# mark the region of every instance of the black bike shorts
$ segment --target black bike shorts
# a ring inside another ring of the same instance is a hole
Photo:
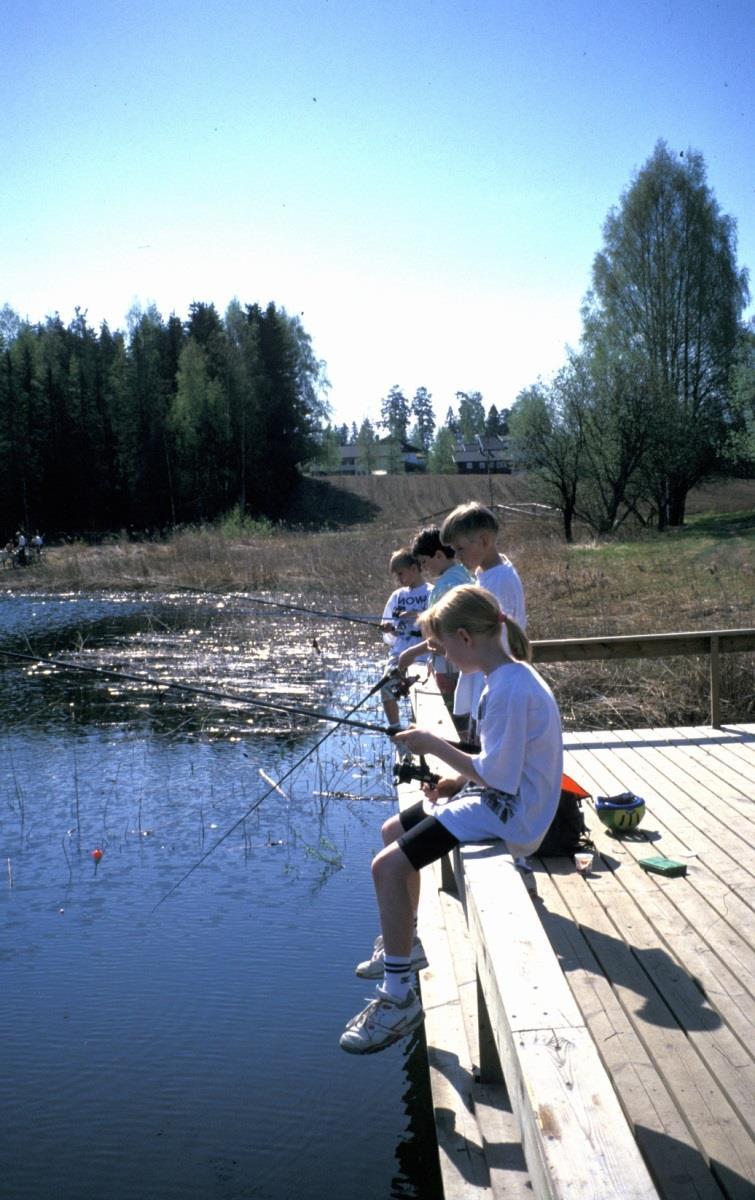
[[[399,820],[404,832],[398,839],[398,844],[414,868],[418,870],[441,858],[451,850],[460,844],[458,839],[446,829],[444,825],[433,816],[425,813],[423,802],[420,801],[399,813]]]

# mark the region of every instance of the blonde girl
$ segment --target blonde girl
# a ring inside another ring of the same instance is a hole
[[[461,843],[502,839],[515,858],[535,852],[555,815],[561,789],[562,737],[559,712],[550,688],[532,667],[530,642],[517,623],[502,612],[495,597],[483,588],[473,585],[456,587],[417,619],[432,648],[452,661],[462,673],[481,671],[486,679],[478,714],[479,753],[469,754],[434,733],[414,728],[393,735],[401,750],[436,756],[451,768],[425,800],[390,818],[382,828],[384,847],[371,864],[382,930],[371,959],[357,966],[357,974],[371,979],[383,975],[374,1000],[348,1023],[339,1044],[350,1053],[373,1053],[400,1039],[422,1021],[424,1013],[411,985],[412,971],[427,963],[413,927],[419,900],[420,870]],[[501,641],[502,624],[507,630],[508,652]]]

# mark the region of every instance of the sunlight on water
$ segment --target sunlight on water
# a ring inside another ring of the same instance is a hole
[[[380,733],[334,726],[301,715],[167,688],[171,682],[343,716],[378,678],[384,648],[373,631],[329,622],[180,594],[161,596],[0,596],[0,647],[66,663],[144,677],[143,682],[0,658],[0,924],[0,1020],[6,1097],[0,1192],[16,1199],[100,1200],[312,1197],[333,1200],[437,1196],[438,1184],[418,1040],[364,1061],[344,1055],[336,1043],[344,1021],[362,1006],[366,985],[352,974],[376,933],[369,864],[392,799],[390,743]],[[354,717],[382,726],[380,702],[373,698]]]

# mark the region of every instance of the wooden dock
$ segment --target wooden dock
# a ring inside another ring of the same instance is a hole
[[[754,1200],[755,1186],[755,724],[730,727],[575,733],[565,736],[565,770],[595,796],[630,790],[646,798],[647,812],[638,830],[619,839],[606,832],[588,802],[588,823],[598,850],[592,873],[580,876],[569,859],[534,860],[537,897],[528,894],[524,878],[497,846],[468,847],[424,874],[419,926],[431,964],[420,976],[426,1015],[426,1037],[445,1199],[491,1197],[661,1198],[668,1200]],[[687,865],[686,877],[668,878],[644,873],[637,860],[659,854]],[[442,727],[444,717],[426,684],[415,697],[418,722]]]

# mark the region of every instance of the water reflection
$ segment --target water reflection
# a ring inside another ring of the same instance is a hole
[[[17,1200],[55,1195],[64,1200],[133,1200],[134,1195],[186,1200],[250,1195],[341,1200],[433,1196],[432,1142],[416,1124],[417,1055],[402,1047],[365,1063],[342,1054],[336,1043],[344,1020],[363,1004],[364,984],[352,974],[375,934],[375,912],[368,866],[384,818],[390,748],[386,738],[356,730],[337,730],[280,786],[271,788],[323,735],[328,727],[130,685],[0,659],[0,915],[0,1020],[5,1078],[13,1083],[3,1136],[3,1187]],[[0,645],[97,665],[266,694],[343,712],[367,691],[383,651],[371,631],[324,624],[234,612],[181,597],[22,597],[0,598]],[[185,872],[235,824],[234,830],[164,904],[154,907]],[[367,720],[381,720],[378,700],[365,707]]]
[[[71,662],[73,671],[48,663],[21,664],[0,657],[0,720],[14,726],[65,721],[72,726],[135,725],[154,734],[174,737],[192,735],[284,738],[290,746],[313,736],[323,725],[304,716],[194,696],[168,687],[171,683],[211,688],[255,700],[342,714],[359,699],[356,689],[364,685],[363,666],[349,679],[343,665],[344,634],[333,623],[313,634],[311,621],[301,616],[239,611],[216,600],[205,603],[181,596],[144,599],[111,596],[61,599],[12,597],[3,601],[1,648]],[[82,666],[146,677],[152,684],[81,674]],[[349,639],[356,652],[366,635],[359,629]]]

